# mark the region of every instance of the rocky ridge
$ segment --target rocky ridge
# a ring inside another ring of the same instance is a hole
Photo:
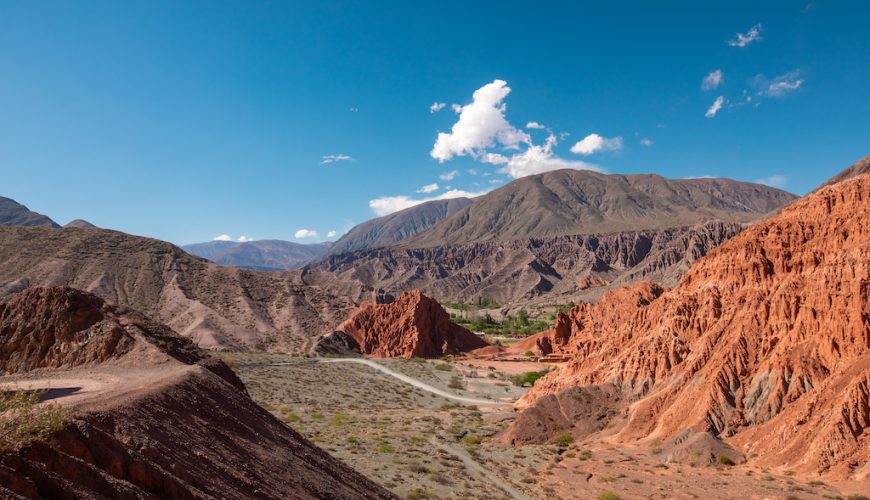
[[[870,435],[870,215],[870,175],[862,175],[822,188],[762,223],[753,226],[698,260],[673,289],[664,292],[647,283],[614,293],[596,306],[580,305],[549,335],[552,343],[573,356],[568,365],[540,380],[520,402],[520,407],[533,407],[505,433],[504,440],[518,442],[528,438],[528,429],[540,428],[539,440],[549,432],[536,415],[563,393],[577,388],[614,386],[624,400],[632,402],[625,424],[614,438],[626,441],[658,439],[678,443],[691,433],[711,433],[759,464],[846,476],[866,476]]]

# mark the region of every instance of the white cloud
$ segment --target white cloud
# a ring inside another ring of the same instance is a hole
[[[506,148],[516,148],[522,143],[530,143],[530,136],[510,124],[505,117],[506,105],[502,102],[511,90],[503,80],[496,80],[475,91],[471,103],[461,107],[458,120],[453,126],[450,133],[439,133],[430,154],[433,158],[443,162],[451,159],[455,156],[469,155],[476,158],[484,154],[486,149],[499,144]]]
[[[535,121],[531,121],[526,124],[526,128],[531,129],[543,129],[546,127],[545,126]]]
[[[493,185],[498,184],[500,184],[504,182],[502,179],[490,179],[488,182]]]
[[[468,174],[473,176],[478,174],[478,171],[475,169],[468,169],[467,172]]]
[[[232,237],[230,235],[226,234],[222,234],[213,238],[213,241],[232,241]]]
[[[726,99],[722,96],[718,96],[705,113],[705,117],[710,118],[715,117],[718,112],[722,107]]]
[[[779,76],[769,81],[762,75],[756,76],[754,80],[755,85],[760,88],[758,95],[769,97],[782,97],[789,93],[795,91],[801,87],[805,80],[800,77],[800,71],[794,70]]]
[[[449,181],[454,179],[455,178],[459,175],[459,171],[457,170],[453,170],[440,175],[439,174],[439,178],[442,180]]]
[[[780,188],[784,186],[787,182],[787,177],[783,175],[774,175],[756,180],[754,182],[759,184],[763,184],[772,187]]]
[[[403,195],[395,196],[386,196],[374,199],[369,201],[369,206],[374,213],[379,216],[383,216],[421,204],[428,201],[448,199],[464,197],[471,198],[483,195],[490,191],[470,192],[458,189],[454,189],[445,192],[437,196],[419,199],[414,199],[408,196]]]
[[[451,104],[451,108],[453,112],[457,114],[461,113],[462,109],[462,106],[454,103],[455,104]]]
[[[621,136],[610,138],[606,138],[594,133],[588,135],[584,138],[573,145],[570,150],[573,153],[587,156],[599,152],[614,151],[622,149],[623,145],[623,140]]]
[[[602,171],[598,166],[581,161],[563,159],[554,155],[552,151],[557,142],[554,135],[550,134],[543,146],[532,145],[524,152],[513,155],[505,166],[498,171],[501,173],[505,173],[516,179],[522,177],[560,169],[570,169]]]
[[[241,243],[254,241],[254,239],[243,235],[238,238],[239,243],[240,241]]]
[[[441,111],[446,105],[446,103],[440,102],[434,102],[430,107],[429,109],[430,113],[435,113]]]
[[[327,155],[322,157],[320,164],[327,164],[335,162],[353,160],[353,157],[343,154],[338,154],[336,155]]]
[[[329,238],[333,238],[337,236],[337,231],[333,230],[332,230],[327,233],[327,237]]]
[[[640,139],[640,144],[647,147],[651,147],[654,143],[650,138],[645,138],[647,137]]]
[[[294,237],[298,239],[309,238],[316,238],[318,235],[317,230],[301,229],[294,232]]]
[[[360,110],[356,107],[351,107],[350,106],[349,111],[353,113],[356,113]]]
[[[709,74],[703,79],[701,88],[705,91],[713,90],[717,88],[724,83],[724,75],[721,69],[717,69]]]
[[[733,39],[727,41],[728,45],[738,47],[744,47],[755,41],[761,40],[762,23],[761,25],[760,23],[753,26],[745,33],[737,33]]]
[[[419,193],[430,193],[435,191],[438,190],[439,186],[437,183],[431,183],[433,184],[428,184],[423,186],[419,189],[416,191]]]
[[[487,153],[480,158],[481,162],[495,165],[504,164],[509,162],[509,158],[503,155],[496,153]]]

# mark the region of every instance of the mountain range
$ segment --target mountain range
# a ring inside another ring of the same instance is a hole
[[[332,247],[332,243],[328,242],[311,244],[302,244],[280,240],[258,240],[246,242],[216,241],[186,245],[181,247],[187,252],[219,264],[239,268],[267,271],[291,270],[300,268],[304,264],[328,251]]]

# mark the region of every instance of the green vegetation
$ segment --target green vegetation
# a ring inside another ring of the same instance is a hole
[[[434,369],[441,371],[451,371],[452,369],[450,365],[446,363],[442,363],[435,365]]]
[[[394,448],[386,443],[381,443],[377,448],[378,453],[394,453]]]
[[[732,466],[736,465],[735,462],[728,457],[724,455],[720,456],[718,460],[720,464],[728,466]]]
[[[463,439],[463,443],[467,445],[477,445],[481,444],[481,442],[480,438],[474,436],[470,436]]]
[[[291,423],[300,421],[301,419],[298,415],[291,413],[290,413],[283,415],[282,420],[287,423]]]
[[[0,451],[24,445],[37,440],[46,438],[52,432],[62,429],[70,417],[67,410],[55,404],[39,405],[39,394],[34,391],[18,391],[10,393],[0,393]]]
[[[513,375],[511,378],[511,382],[516,386],[521,387],[526,385],[524,384],[534,385],[535,382],[549,372],[549,370],[541,370],[543,371],[531,372],[525,372],[527,373]]]

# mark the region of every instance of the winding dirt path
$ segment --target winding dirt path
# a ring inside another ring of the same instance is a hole
[[[355,363],[365,365],[391,376],[410,385],[425,391],[456,401],[468,404],[477,405],[494,405],[507,404],[506,402],[465,397],[456,395],[425,383],[413,378],[394,371],[382,365],[370,360],[365,359],[347,358],[332,358],[328,359],[318,359],[317,362],[326,363]],[[272,365],[280,366],[285,363],[273,363]]]

